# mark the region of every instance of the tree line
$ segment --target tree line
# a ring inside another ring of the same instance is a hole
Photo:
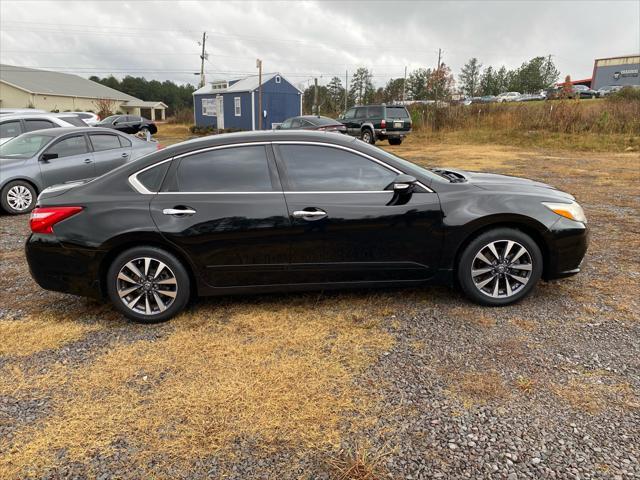
[[[193,99],[192,95],[196,88],[190,84],[184,85],[180,85],[168,80],[162,82],[155,80],[147,80],[141,77],[125,76],[121,81],[113,76],[102,78],[95,76],[90,76],[91,80],[130,95],[145,101],[161,101],[168,105],[168,114],[172,115],[183,109],[191,109],[193,105]]]
[[[358,104],[391,103],[403,100],[450,100],[456,92],[456,83],[450,68],[442,62],[438,68],[419,68],[410,72],[406,79],[402,78],[391,78],[384,87],[375,88],[373,84],[373,73],[365,67],[358,68],[349,80],[349,89],[345,89],[342,79],[336,76],[325,86],[318,86],[318,104],[320,113],[335,116],[344,111],[346,94],[346,108]],[[550,57],[537,56],[523,63],[520,67],[510,70],[503,66],[499,68],[492,66],[483,67],[477,58],[471,58],[461,69],[458,86],[460,93],[469,96],[496,95],[509,91],[516,91],[522,93],[534,93],[552,86],[559,79],[559,72]],[[313,113],[314,95],[314,84],[305,89],[303,100],[303,111],[308,114]]]

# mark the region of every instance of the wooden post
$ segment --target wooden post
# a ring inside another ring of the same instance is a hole
[[[258,98],[259,116],[258,126],[258,130],[263,130],[263,120],[262,97],[262,61],[257,58],[256,65],[259,70],[258,76],[259,76]]]

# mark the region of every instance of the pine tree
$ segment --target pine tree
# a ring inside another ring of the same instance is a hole
[[[481,68],[482,67],[477,58],[473,57],[462,67],[459,78],[463,92],[470,96],[476,96],[478,92],[480,84]]]
[[[365,104],[373,98],[375,91],[372,81],[372,75],[366,67],[359,67],[353,75],[351,80],[351,84],[349,92],[356,104]]]

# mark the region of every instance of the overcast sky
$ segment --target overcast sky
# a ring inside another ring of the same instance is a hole
[[[474,55],[485,65],[515,67],[534,56],[551,54],[563,76],[569,74],[575,79],[591,77],[594,58],[640,53],[640,0],[618,1],[424,1],[278,2],[81,1],[0,1],[0,63],[72,72],[85,76],[130,75],[197,84],[200,65],[198,42],[206,29],[208,59],[205,65],[208,80],[239,77],[256,72],[255,58],[263,59],[264,72],[279,71],[296,84],[305,85],[316,75],[323,84],[333,77],[366,65],[372,72],[376,85],[383,85],[390,77],[402,77],[405,68],[436,67],[439,47],[443,49],[443,61],[451,67],[456,77],[465,61]]]

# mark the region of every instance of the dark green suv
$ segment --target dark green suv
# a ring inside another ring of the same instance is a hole
[[[356,106],[347,110],[339,119],[347,128],[347,134],[358,137],[368,143],[373,144],[378,140],[388,140],[390,145],[400,145],[408,133],[410,133],[412,124],[410,115],[404,106],[381,105],[369,105],[365,106]]]

